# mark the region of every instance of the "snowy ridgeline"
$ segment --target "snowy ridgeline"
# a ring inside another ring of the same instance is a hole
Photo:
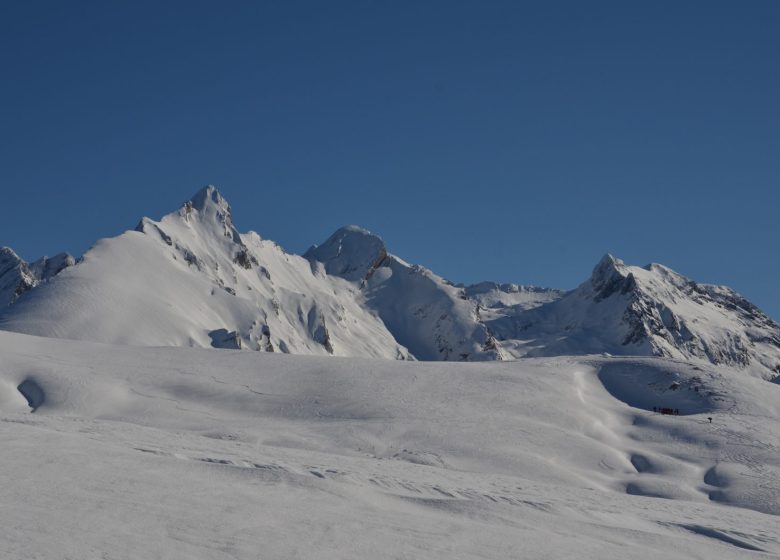
[[[253,232],[242,234],[233,225],[230,206],[214,187],[205,187],[179,209],[157,221],[143,218],[134,231],[100,241],[77,262],[67,254],[28,265],[7,248],[0,252],[0,329],[38,335],[144,346],[180,346],[213,347],[313,355],[357,356],[396,359],[466,361],[507,360],[520,357],[595,354],[660,356],[732,367],[769,380],[780,374],[780,327],[744,298],[727,288],[696,283],[662,266],[634,267],[608,255],[596,266],[590,278],[572,292],[489,282],[469,286],[455,285],[427,269],[390,254],[380,237],[354,225],[343,228],[302,256],[292,255]]]
[[[0,435],[2,439],[0,501],[0,554],[3,558],[222,559],[289,558],[599,558],[759,558],[780,556],[780,386],[747,375],[736,379],[726,368],[692,365],[660,358],[533,358],[520,361],[473,364],[312,357],[202,349],[142,348],[43,338],[0,332]],[[654,414],[652,407],[678,409],[679,415]]]

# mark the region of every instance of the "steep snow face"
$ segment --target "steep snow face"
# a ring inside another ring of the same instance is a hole
[[[379,316],[396,339],[421,360],[450,360],[473,361],[503,359],[502,354],[490,332],[480,319],[476,304],[466,297],[464,290],[453,285],[424,267],[409,264],[394,256],[388,256],[366,281],[364,288],[366,302]]]
[[[701,359],[711,363],[749,369],[762,377],[771,378],[780,373],[780,327],[744,298],[729,288],[696,283],[664,266],[653,264],[643,267],[627,266],[620,260],[607,254],[596,266],[590,279],[559,300],[512,317],[501,318],[488,323],[500,339],[512,339],[511,344],[513,355],[533,355],[582,354],[604,352],[626,355],[649,355],[685,359]]]
[[[115,238],[99,240],[78,265],[67,269],[14,305],[0,319],[0,328],[45,336],[149,346],[210,346],[319,355],[361,356],[408,359],[408,351],[398,344],[379,319],[359,304],[363,297],[351,283],[318,270],[302,257],[288,254],[273,242],[264,241],[253,232],[241,236],[232,222],[230,206],[213,186],[202,189],[179,209],[157,222],[144,217],[136,228]]]
[[[34,288],[39,284],[47,281],[66,268],[75,264],[75,259],[67,253],[62,253],[50,258],[44,256],[30,265],[22,259],[11,249],[7,247],[0,247],[0,309],[15,303],[21,296]]]
[[[366,304],[382,321],[398,342],[408,348],[418,360],[454,360],[467,361],[501,359],[502,355],[489,331],[480,320],[476,304],[467,298],[463,289],[455,286],[421,266],[411,265],[388,253],[381,238],[357,226],[348,226],[338,230],[320,246],[311,248],[305,255],[316,266],[322,266],[328,274],[336,275],[352,282],[363,291]]]
[[[358,226],[351,225],[340,228],[321,245],[311,247],[303,256],[309,260],[323,263],[327,273],[351,281],[363,281],[380,265],[387,256],[387,251],[384,243],[380,237]]]

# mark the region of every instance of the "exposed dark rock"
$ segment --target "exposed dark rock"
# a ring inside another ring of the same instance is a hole
[[[43,405],[46,399],[45,393],[41,386],[34,379],[28,378],[18,385],[17,389],[27,401],[31,409],[31,412],[35,412],[39,407]]]
[[[37,285],[39,281],[30,269],[26,262],[19,257],[13,250],[7,247],[0,247],[0,308],[6,307],[16,302],[20,296],[32,289]]]
[[[248,252],[248,251],[245,247],[237,252],[234,258],[234,262],[245,269],[251,269],[253,265],[257,266],[258,262],[256,258]]]
[[[242,343],[240,335],[235,331],[228,331],[227,329],[221,328],[209,332],[212,347],[224,349],[242,349]]]
[[[309,310],[307,318],[307,323],[309,332],[313,340],[324,346],[328,353],[333,354],[334,350],[328,330],[325,323],[324,317],[316,305]]]

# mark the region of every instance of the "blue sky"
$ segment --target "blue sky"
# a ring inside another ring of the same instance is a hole
[[[731,285],[778,319],[780,275],[780,2],[290,2],[30,2],[0,5],[0,158],[2,214],[0,241],[29,259],[66,250],[80,255],[98,238],[133,227],[143,214],[156,218],[174,209],[205,183],[216,184],[232,204],[239,229],[253,229],[297,253],[321,241],[342,224],[357,223],[382,235],[392,251],[456,281],[498,280],[571,288],[585,279],[602,254],[608,251],[635,265],[659,261],[697,280]]]

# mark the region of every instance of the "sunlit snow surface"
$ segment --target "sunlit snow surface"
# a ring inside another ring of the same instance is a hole
[[[174,348],[137,348],[41,338],[0,331],[0,558],[600,558],[755,558],[780,556],[780,386],[732,371],[648,358],[566,357],[472,364],[404,362]],[[652,413],[652,406],[679,408],[679,417]]]

